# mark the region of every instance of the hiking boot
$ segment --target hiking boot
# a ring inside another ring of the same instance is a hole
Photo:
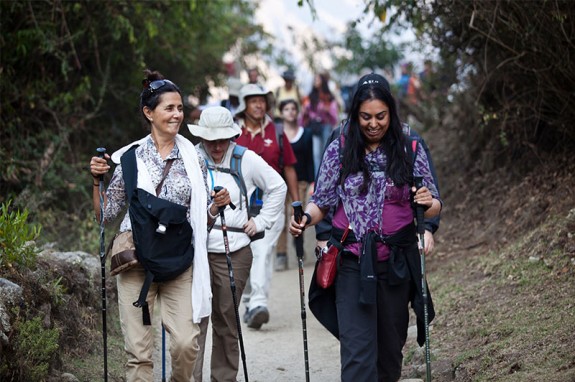
[[[247,327],[255,329],[260,329],[263,324],[269,322],[269,312],[267,308],[262,306],[259,306],[249,311],[248,316],[247,323]]]
[[[275,265],[275,271],[282,271],[287,270],[288,266],[287,254],[285,253],[277,253]]]
[[[249,316],[249,312],[250,312],[248,308],[247,307],[243,316],[243,322],[246,323],[247,323],[250,315]]]

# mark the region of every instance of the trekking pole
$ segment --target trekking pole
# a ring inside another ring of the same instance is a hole
[[[308,346],[307,341],[306,315],[305,300],[304,280],[303,259],[304,254],[303,231],[302,234],[295,238],[295,242],[296,252],[298,259],[299,276],[300,296],[302,326],[303,337],[304,355],[306,382],[310,382],[309,373]],[[296,201],[291,204],[294,210],[294,218],[297,223],[300,223],[303,216],[303,210],[301,201]]]
[[[239,340],[244,374],[246,382],[249,382],[243,339],[236,295],[236,287],[229,247],[229,241],[227,235],[227,226],[225,220],[225,215],[224,213],[225,207],[219,207],[219,213],[221,220],[221,226],[223,234],[225,252],[228,270],[233,301]],[[220,186],[216,186],[213,190],[217,193],[224,188]],[[230,208],[235,209],[235,205],[230,202]]]
[[[425,227],[424,222],[424,206],[417,204],[416,207],[416,211],[417,231],[419,238],[418,243],[421,265],[421,272],[422,294],[424,310],[425,343],[426,376],[426,382],[431,382],[431,360],[429,338],[429,328],[428,305],[428,297],[426,275],[425,265],[424,240]],[[415,185],[417,189],[422,188],[422,177],[414,177]]]
[[[166,352],[165,354],[166,348],[166,333],[163,324],[161,325],[162,329],[162,377],[161,382],[166,382]]]
[[[100,227],[100,254],[99,252],[101,263],[101,284],[102,306],[102,320],[104,360],[104,381],[108,382],[107,359],[107,334],[106,295],[106,286],[105,263],[106,259],[105,246],[104,217],[104,199],[103,195],[104,189],[104,176],[100,174],[98,187],[100,206],[100,219],[99,223]],[[98,157],[103,158],[106,152],[105,148],[101,147],[96,149]]]

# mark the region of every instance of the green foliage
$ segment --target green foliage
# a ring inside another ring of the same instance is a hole
[[[55,306],[59,306],[63,303],[66,292],[66,287],[62,284],[62,280],[63,276],[58,277],[52,280],[47,283],[47,288],[49,291],[52,300]]]
[[[78,221],[91,213],[91,178],[85,168],[96,147],[106,147],[110,153],[125,143],[146,133],[142,128],[138,108],[143,68],[158,70],[178,84],[186,97],[190,94],[205,100],[208,80],[221,85],[225,80],[225,69],[221,58],[233,47],[240,57],[256,51],[265,39],[262,28],[252,20],[256,3],[242,0],[220,1],[187,0],[183,1],[158,0],[153,2],[113,1],[38,1],[0,1],[0,49],[2,56],[0,83],[0,127],[0,203],[12,198],[16,207],[27,206],[32,220],[40,222],[57,221],[56,225],[43,224],[47,238],[52,240],[64,232],[71,237],[81,237],[80,225],[68,221],[74,215]],[[54,217],[48,217],[48,211],[53,211]]]
[[[438,71],[449,80],[456,94],[464,92],[471,96],[476,106],[475,115],[484,122],[484,129],[478,130],[476,125],[461,125],[462,135],[471,137],[468,153],[497,157],[492,163],[503,166],[522,157],[536,160],[542,153],[572,150],[575,143],[575,111],[571,106],[574,100],[575,79],[572,68],[575,55],[575,2],[567,0],[529,1],[438,0],[432,2],[393,0],[366,1],[366,12],[377,15],[382,8],[392,12],[385,29],[410,26],[420,42],[435,45],[441,62]]]
[[[50,363],[56,355],[59,346],[58,344],[59,334],[57,329],[45,329],[42,324],[41,317],[36,317],[30,320],[18,323],[18,335],[15,341],[14,353],[14,358],[17,362],[20,380],[35,381],[43,381],[48,375],[50,367]]]
[[[381,29],[375,32],[370,39],[365,41],[353,23],[348,25],[348,29],[344,35],[341,45],[343,51],[337,58],[335,62],[334,71],[343,74],[349,74],[360,73],[366,69],[377,71],[381,69],[392,70],[395,65],[399,62],[401,55],[397,47],[391,44],[385,37],[385,30]]]
[[[29,212],[25,209],[22,213],[20,210],[14,210],[10,208],[11,201],[1,204],[0,209],[0,267],[7,266],[12,266],[12,264],[29,267],[34,264],[38,250],[33,242],[40,235],[41,227],[28,223],[28,216]]]

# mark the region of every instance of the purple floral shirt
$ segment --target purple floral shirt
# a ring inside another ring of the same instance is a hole
[[[162,159],[156,147],[150,135],[145,143],[136,148],[136,156],[145,163],[152,182],[155,188],[160,182],[167,159],[175,158],[160,192],[159,197],[175,203],[189,207],[192,187],[204,187],[209,194],[207,183],[207,169],[203,158],[199,152],[197,152],[203,175],[203,183],[192,184],[187,174],[184,166],[184,162],[180,155],[179,150],[176,144],[166,159]],[[115,169],[111,180],[106,192],[107,200],[106,206],[104,212],[104,218],[106,222],[110,222],[116,219],[126,206],[127,202],[122,169],[122,165],[117,165]],[[131,229],[131,225],[128,212],[126,213],[120,225],[120,233]],[[190,212],[188,208],[187,218],[190,222]],[[210,203],[210,197],[207,202]]]
[[[362,173],[350,174],[345,181],[345,190],[339,185],[340,167],[339,153],[340,139],[335,139],[326,149],[317,179],[317,187],[310,200],[322,209],[339,206],[334,216],[333,223],[336,228],[345,228],[344,224],[349,222],[356,237],[360,241],[371,230],[381,235],[394,233],[413,221],[413,215],[411,210],[409,186],[396,187],[384,171],[371,172],[371,179],[367,193],[362,195],[359,191],[363,181]],[[431,192],[434,198],[438,198],[438,193],[429,168],[427,156],[423,148],[419,144],[416,155],[414,175],[423,176],[423,183]],[[367,154],[365,160],[370,163],[370,168],[385,168],[387,161],[383,148],[379,147],[374,151]],[[359,254],[360,244],[348,246],[353,253]],[[382,261],[386,256],[388,251],[382,248],[383,253],[378,249],[378,258]]]

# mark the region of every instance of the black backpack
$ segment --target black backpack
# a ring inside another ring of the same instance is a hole
[[[137,182],[137,166],[135,150],[136,145],[121,156],[121,161],[124,182],[129,204],[129,213],[136,252],[138,260],[147,273],[138,300],[132,304],[143,309],[143,325],[151,325],[150,313],[146,299],[151,283],[173,280],[189,268],[192,264],[194,256],[194,248],[192,242],[193,229],[187,219],[187,207],[160,198],[144,190],[136,188]]]

